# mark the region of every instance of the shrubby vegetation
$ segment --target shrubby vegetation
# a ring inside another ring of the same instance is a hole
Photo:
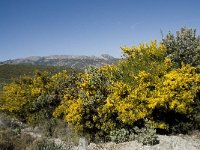
[[[188,64],[195,67],[199,70],[200,68],[199,63],[200,65],[200,36],[197,36],[196,34],[196,30],[192,29],[189,29],[185,27],[184,27],[180,29],[182,30],[176,32],[176,36],[171,33],[167,34],[166,37],[163,38],[163,43],[166,47],[167,51],[167,55],[173,62],[174,67],[176,68],[181,67],[182,63],[187,64]]]
[[[118,64],[112,65],[108,65],[98,68],[89,67],[84,73],[70,73],[63,71],[52,76],[46,72],[40,73],[36,73],[34,77],[23,77],[11,83],[4,86],[0,109],[7,112],[14,114],[22,120],[31,124],[37,124],[43,120],[51,120],[55,117],[63,119],[67,123],[72,125],[79,134],[89,135],[92,141],[96,138],[110,139],[117,142],[121,142],[133,139],[136,139],[144,144],[155,144],[157,141],[156,131],[159,133],[186,133],[198,127],[198,119],[200,99],[200,76],[199,71],[200,59],[200,41],[193,29],[182,28],[176,36],[170,33],[165,37],[161,43],[154,41],[136,46],[122,48],[123,54],[123,58]]]

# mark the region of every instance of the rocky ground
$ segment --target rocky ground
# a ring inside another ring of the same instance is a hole
[[[53,141],[55,143],[59,145],[63,145],[63,149],[70,150],[200,150],[200,132],[198,131],[197,131],[190,135],[183,135],[171,136],[159,135],[159,144],[152,146],[144,146],[136,141],[132,141],[128,142],[120,143],[117,144],[112,142],[98,144],[92,143],[87,144],[83,139],[81,140],[83,141],[79,142],[79,146],[77,146],[69,147],[69,143],[65,143],[65,142],[58,138],[48,138],[49,141]],[[29,127],[20,123],[20,122],[11,121],[9,124],[17,126],[23,126],[23,128],[20,132],[31,135],[33,138],[38,139],[42,137],[41,133],[35,128],[35,129]],[[0,126],[8,126],[6,121],[0,117]]]
[[[112,143],[98,144],[90,143],[88,147],[86,148],[89,150],[200,150],[200,139],[198,135],[182,136],[184,135],[174,136],[167,136],[159,135],[159,137],[160,143],[156,145],[152,146],[144,146],[136,141],[127,142],[123,143],[115,144],[117,143]],[[76,147],[75,150],[81,149],[80,147]]]
[[[133,141],[121,143],[116,144],[116,143],[111,142],[99,144],[91,143],[88,145],[81,145],[81,144],[78,146],[72,147],[73,150],[200,150],[200,135],[199,131],[195,133],[194,133],[191,135],[181,135],[173,136],[159,135],[159,144],[157,144],[153,146],[145,146],[141,144],[143,143],[138,143],[137,141]],[[51,140],[60,145],[63,145],[64,148],[64,150],[66,145],[65,142],[60,140],[60,139],[53,138],[49,140]],[[39,137],[41,137],[37,132],[37,134],[31,131],[25,130],[23,131],[35,137],[41,138]],[[65,149],[68,149],[68,145],[67,148]]]

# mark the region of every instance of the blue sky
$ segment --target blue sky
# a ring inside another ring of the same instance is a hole
[[[184,26],[196,28],[199,35],[200,31],[200,0],[0,0],[0,61],[17,58],[21,58],[29,56],[66,55],[94,55],[98,56],[106,53],[119,58],[121,54],[120,46],[131,46],[143,42],[147,42],[154,39],[161,40],[161,29],[166,35],[169,31],[174,32]]]

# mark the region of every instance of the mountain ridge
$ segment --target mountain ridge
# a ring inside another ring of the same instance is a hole
[[[36,65],[53,66],[63,66],[69,68],[79,69],[83,69],[89,66],[99,67],[107,64],[111,64],[116,63],[119,59],[107,54],[103,54],[99,56],[95,56],[77,55],[58,55],[40,56],[32,56],[24,58],[12,59],[0,62],[0,64],[29,64]]]

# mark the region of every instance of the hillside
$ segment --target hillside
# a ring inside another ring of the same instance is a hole
[[[17,78],[21,76],[28,75],[33,75],[36,70],[41,71],[47,71],[53,74],[59,72],[64,69],[78,71],[82,70],[88,67],[89,66],[99,67],[108,64],[116,63],[119,59],[106,54],[104,54],[99,57],[93,56],[63,55],[53,55],[41,57],[42,56],[35,56],[19,59],[8,60],[6,61],[0,62],[0,89],[1,89],[3,85],[11,81],[12,79]]]
[[[72,71],[72,69],[64,68],[66,67],[49,66],[36,65],[28,64],[4,64],[0,65],[0,89],[1,89],[3,85],[12,81],[12,79],[18,78],[18,77],[26,75],[29,76],[35,75],[34,74],[36,70],[43,72],[43,71],[47,71],[52,74],[54,74],[60,72],[62,70],[66,69],[70,71]],[[78,71],[78,69],[75,70]]]

